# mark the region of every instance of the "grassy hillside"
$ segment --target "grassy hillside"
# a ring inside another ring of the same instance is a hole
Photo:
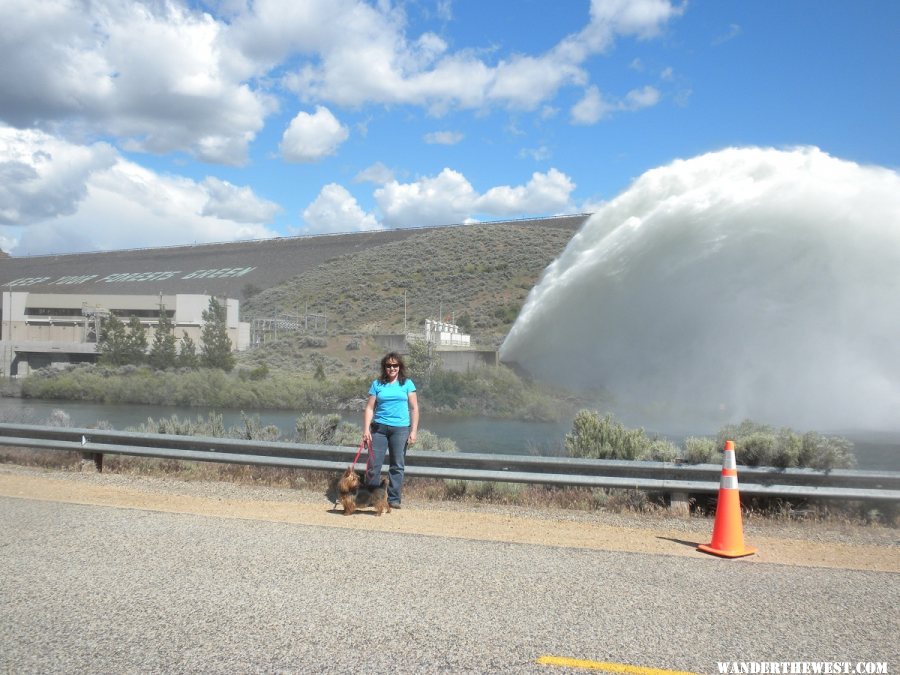
[[[488,224],[424,231],[400,243],[390,243],[324,261],[319,266],[276,287],[263,291],[242,304],[243,321],[282,314],[317,313],[328,316],[327,346],[296,334],[244,355],[240,362],[250,367],[266,362],[270,367],[309,370],[318,362],[324,363],[327,371],[351,372],[368,369],[378,350],[365,338],[371,334],[403,332],[405,291],[407,324],[410,331],[421,331],[425,318],[437,319],[440,314],[467,328],[479,346],[497,348],[516,317],[526,297],[547,266],[559,255],[574,233],[569,229],[522,223],[499,226]]]

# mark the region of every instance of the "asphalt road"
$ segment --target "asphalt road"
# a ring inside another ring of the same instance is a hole
[[[430,673],[434,672],[561,673],[569,669],[536,663],[544,655],[704,673],[717,672],[717,661],[887,661],[890,673],[899,668],[897,574],[800,567],[502,543],[38,501],[2,497],[0,509],[0,671],[12,673]]]

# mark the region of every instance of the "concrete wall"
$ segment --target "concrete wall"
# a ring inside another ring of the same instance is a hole
[[[405,355],[409,351],[405,334],[385,334],[372,336],[375,342],[385,353],[394,351]]]
[[[441,361],[442,367],[446,370],[454,372],[467,372],[474,369],[499,365],[498,354],[497,350],[465,350],[455,349],[451,351],[438,351],[437,354]]]

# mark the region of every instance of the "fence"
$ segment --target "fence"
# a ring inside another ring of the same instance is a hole
[[[406,475],[432,478],[606,488],[634,489],[682,495],[693,493],[717,493],[722,466],[710,464],[692,465],[657,462],[643,462],[506,455],[414,451],[407,454]],[[357,449],[348,447],[188,436],[164,435],[90,429],[11,424],[0,424],[0,446],[80,452],[101,467],[103,454],[111,454],[334,471],[343,470],[354,459]],[[739,466],[741,494],[791,498],[870,500],[888,502],[900,501],[900,472],[885,471],[789,469]]]

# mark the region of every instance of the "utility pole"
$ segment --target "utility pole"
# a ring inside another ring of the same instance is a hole
[[[8,300],[4,309],[8,317],[8,321],[7,338],[4,351],[5,353],[6,362],[3,375],[12,377],[12,367],[14,356],[12,340],[12,285],[10,281],[8,284]],[[2,332],[2,326],[0,326],[0,332]]]

